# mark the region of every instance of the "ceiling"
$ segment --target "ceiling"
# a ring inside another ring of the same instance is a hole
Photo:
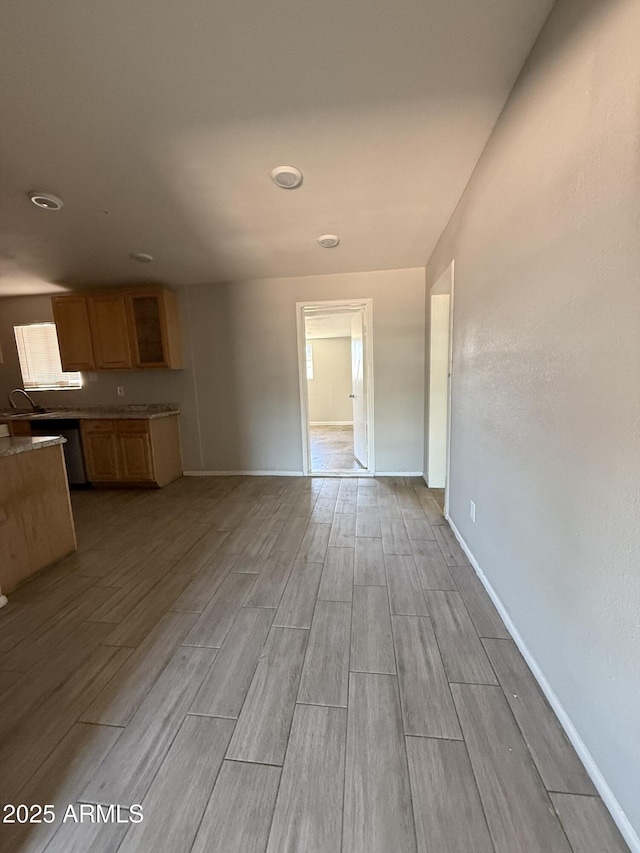
[[[93,3],[82,0],[3,0],[0,27],[0,194],[0,295],[49,291],[70,286],[145,281],[183,284],[423,266],[460,196],[519,71],[552,4],[552,0],[331,0],[321,3],[296,0],[146,0]],[[280,190],[269,179],[271,168],[282,164],[299,166],[305,179],[297,190]],[[28,191],[53,192],[66,202],[59,213],[38,210],[28,199]],[[336,249],[321,249],[315,238],[324,233],[337,233],[342,241]],[[153,264],[139,264],[128,257],[134,251],[153,254]]]

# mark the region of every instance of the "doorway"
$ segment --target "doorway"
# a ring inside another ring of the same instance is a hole
[[[373,391],[371,324],[371,299],[357,301],[345,300],[297,304],[301,409],[303,444],[303,470],[305,475],[369,476],[373,474],[373,431],[372,427]]]
[[[453,261],[430,290],[430,342],[428,454],[427,465],[427,481],[430,489],[444,489],[444,515],[448,518],[449,502],[449,479],[450,457],[452,344],[454,277],[454,263]]]

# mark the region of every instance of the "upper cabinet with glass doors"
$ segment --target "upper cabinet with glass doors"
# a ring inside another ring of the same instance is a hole
[[[154,287],[117,288],[52,297],[52,302],[63,369],[67,371],[88,370],[111,370],[179,368],[183,367],[180,327],[176,294],[171,291]]]

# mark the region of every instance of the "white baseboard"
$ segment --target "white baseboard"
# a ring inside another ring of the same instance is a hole
[[[542,670],[528,648],[497,593],[484,573],[451,518],[447,517],[448,523],[504,622],[509,632],[524,658],[562,726],[622,835],[633,853],[640,853],[640,838],[632,826],[566,711],[547,680]]]
[[[376,471],[375,474],[376,477],[421,477],[423,472],[416,471]]]
[[[305,476],[302,471],[259,470],[227,471],[210,471],[184,471],[182,476],[201,477],[226,476],[277,476],[300,477]],[[359,471],[329,472],[322,471],[313,473],[307,476],[319,477],[326,476],[340,476],[347,477],[351,476],[362,477],[372,476],[379,477],[421,477],[421,472],[403,471],[385,471],[381,472]]]
[[[182,476],[201,477],[234,476],[271,476],[294,477],[300,477],[304,476],[302,471],[257,470],[239,470],[237,471],[184,471]]]
[[[354,421],[350,421],[310,421],[308,425],[312,426],[352,426]]]
[[[324,470],[312,472],[305,476],[311,477],[316,479],[325,477],[336,478],[372,478],[376,476],[373,472],[362,470],[355,470],[343,471]]]

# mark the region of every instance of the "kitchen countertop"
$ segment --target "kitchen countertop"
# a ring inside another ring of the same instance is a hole
[[[68,419],[152,419],[172,416],[180,414],[180,407],[176,404],[134,404],[121,406],[110,406],[64,407],[42,413],[34,412],[27,412],[16,415],[0,417],[0,421],[4,420],[19,421]]]
[[[59,436],[40,436],[36,437],[0,437],[0,458],[40,449],[51,446],[65,443],[67,440]]]

